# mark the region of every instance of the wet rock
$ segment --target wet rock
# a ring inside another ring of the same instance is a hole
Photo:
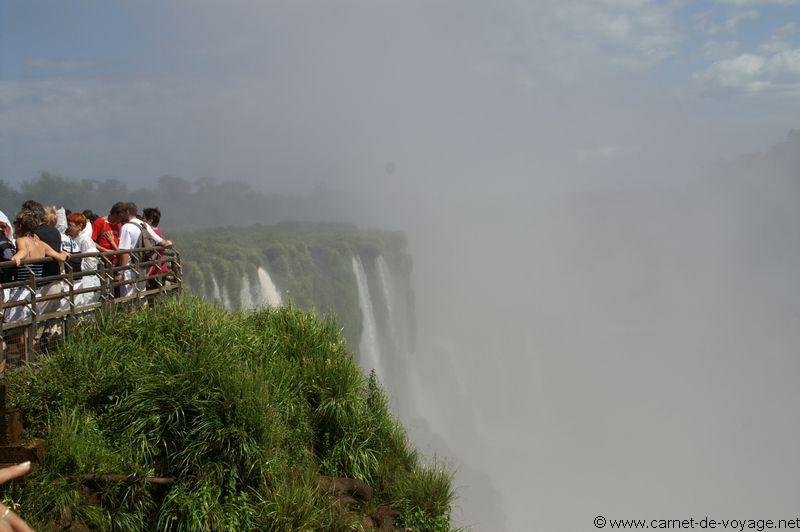
[[[320,490],[335,497],[347,496],[354,497],[363,501],[368,501],[372,499],[373,495],[373,488],[361,480],[342,477],[319,476],[317,479],[317,485]]]
[[[396,519],[400,513],[398,510],[389,506],[380,506],[371,516],[371,517],[375,524],[377,529],[383,531],[404,530],[397,526]]]

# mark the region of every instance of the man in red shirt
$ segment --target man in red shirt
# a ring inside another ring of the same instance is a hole
[[[120,231],[122,226],[122,212],[126,206],[125,202],[117,202],[112,207],[107,217],[101,217],[96,219],[92,225],[92,238],[95,242],[99,251],[116,251],[118,248]],[[118,255],[110,258],[112,263],[116,265],[118,261]]]

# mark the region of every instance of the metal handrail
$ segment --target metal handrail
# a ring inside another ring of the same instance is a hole
[[[6,360],[10,350],[6,341],[16,334],[23,338],[23,352],[19,353],[19,341],[15,354],[19,354],[21,361],[27,362],[35,357],[35,335],[41,332],[41,324],[59,324],[63,333],[62,338],[67,336],[79,317],[84,317],[101,308],[109,308],[119,304],[133,304],[139,301],[154,305],[157,298],[173,294],[182,296],[182,270],[180,254],[173,249],[156,246],[121,250],[72,254],[69,259],[98,258],[97,270],[75,271],[69,262],[62,262],[49,257],[21,261],[20,265],[28,268],[29,278],[0,284],[0,360]],[[62,272],[58,275],[36,278],[30,265],[57,261]],[[46,314],[41,313],[40,305],[56,300],[66,303],[66,307]],[[6,310],[12,310],[20,307],[26,307],[20,311],[24,315],[13,321],[5,321]],[[44,295],[39,292],[39,288],[51,286],[56,283],[62,283],[60,291]],[[161,254],[156,260],[140,261],[141,252],[157,251]],[[131,253],[129,263],[124,266],[114,265],[112,258]],[[19,295],[14,289],[25,289],[26,293],[18,301],[6,301],[7,294]],[[115,290],[133,285],[133,293],[121,297],[114,294]],[[2,261],[0,267],[18,269],[15,261]],[[95,277],[97,281],[90,286],[78,285],[82,280]],[[86,302],[75,299],[86,294],[97,294],[96,298],[88,297]],[[118,277],[122,272],[132,272],[129,276]],[[150,275],[150,269],[157,267],[158,271]],[[169,267],[166,273],[161,270],[165,264]]]

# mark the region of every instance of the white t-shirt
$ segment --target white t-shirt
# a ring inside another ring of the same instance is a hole
[[[63,233],[61,235],[61,251],[67,252],[71,254],[75,254],[80,253],[79,244],[69,236]]]
[[[141,233],[140,225],[144,224],[146,228],[157,244],[162,242],[162,238],[158,236],[148,224],[146,224],[137,218],[132,218],[129,223],[124,223],[120,232],[119,247],[120,250],[124,250],[135,249],[139,244]]]
[[[80,254],[81,253],[90,253],[98,251],[95,244],[91,239],[91,233],[88,235],[82,232],[73,240],[78,244]],[[82,271],[93,271],[97,269],[97,265],[99,260],[98,257],[86,257],[82,259]],[[90,227],[88,223],[86,227]]]

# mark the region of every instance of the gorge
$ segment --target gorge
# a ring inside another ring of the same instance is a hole
[[[387,370],[397,371],[400,355],[413,347],[415,330],[414,295],[411,283],[412,260],[406,249],[406,240],[404,234],[374,229],[363,229],[344,224],[308,223],[285,223],[272,226],[254,226],[250,228],[219,228],[178,234],[176,238],[184,258],[185,280],[190,290],[231,310],[248,310],[290,302],[302,308],[317,310],[320,315],[335,314],[352,351],[356,352],[360,365],[366,374],[374,369],[379,379],[388,386]]]

